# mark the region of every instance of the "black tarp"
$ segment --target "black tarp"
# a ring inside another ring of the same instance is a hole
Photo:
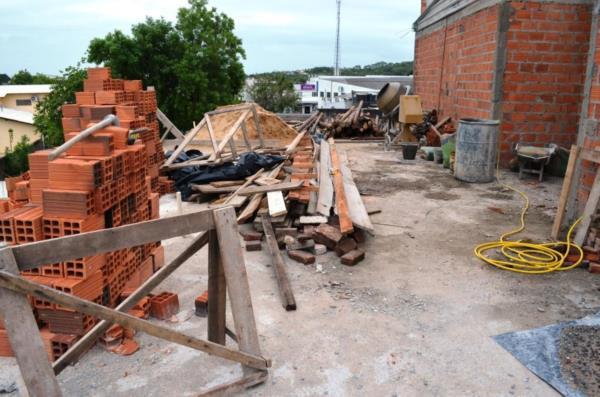
[[[192,193],[191,184],[206,184],[211,182],[229,180],[240,180],[253,175],[262,168],[266,170],[271,169],[286,159],[281,156],[259,154],[252,152],[248,152],[240,155],[239,159],[234,163],[230,163],[211,167],[207,166],[192,166],[174,170],[169,173],[169,178],[175,181],[176,189],[182,193],[182,199],[186,200]],[[191,150],[186,152],[182,152],[174,162],[175,164],[201,157],[202,153],[196,150]],[[167,153],[168,158],[171,153]]]

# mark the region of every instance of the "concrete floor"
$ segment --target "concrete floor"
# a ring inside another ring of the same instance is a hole
[[[521,202],[519,197],[495,184],[470,185],[458,182],[438,165],[420,160],[404,163],[398,153],[386,153],[376,144],[345,144],[356,180],[368,207],[383,210],[372,217],[378,235],[366,242],[367,259],[355,267],[344,267],[332,253],[319,257],[317,265],[305,266],[288,260],[288,269],[299,310],[287,313],[281,307],[274,276],[265,251],[244,253],[263,354],[274,361],[268,382],[243,394],[250,396],[509,396],[551,396],[557,394],[495,343],[491,337],[501,333],[538,327],[595,313],[600,305],[600,278],[581,269],[542,276],[528,276],[496,270],[472,257],[474,244],[494,239],[517,223]],[[142,349],[130,357],[117,356],[95,347],[78,364],[65,370],[58,378],[67,396],[193,396],[207,386],[213,386],[241,375],[240,366],[144,335],[136,335]],[[206,335],[206,320],[193,316],[193,299],[207,287],[206,248],[177,271],[158,289],[178,291],[182,309],[173,328],[202,337]],[[503,177],[526,191],[533,203],[524,237],[543,242],[548,236],[561,182],[555,178],[538,185],[533,178],[520,183],[513,174],[503,173]],[[18,378],[13,359],[1,359],[0,364],[0,384]],[[189,236],[165,241],[167,261],[175,255],[193,238]],[[174,211],[173,198],[163,197],[163,214]],[[505,216],[488,208],[502,208]],[[186,203],[185,210],[199,208]]]

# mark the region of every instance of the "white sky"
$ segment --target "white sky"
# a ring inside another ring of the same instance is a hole
[[[55,74],[65,67],[76,63],[85,53],[90,40],[117,29],[128,33],[132,24],[143,21],[145,16],[164,17],[168,20],[175,20],[177,9],[188,4],[185,0],[0,0],[0,73],[11,74],[26,67],[29,71]],[[209,0],[209,4],[233,18],[236,24],[236,34],[241,37],[248,57],[244,63],[247,73],[277,70],[292,70],[315,66],[328,66],[333,63],[335,34],[335,0],[305,0],[301,1],[279,0]],[[395,62],[413,60],[414,36],[411,28],[420,11],[420,0],[342,0],[341,49],[342,66],[363,65],[380,61]]]

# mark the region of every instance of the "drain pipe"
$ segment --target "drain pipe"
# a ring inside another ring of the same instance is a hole
[[[115,115],[111,114],[106,116],[103,120],[96,124],[80,132],[78,135],[62,144],[62,145],[54,149],[49,155],[48,159],[51,161],[58,157],[74,145],[84,139],[91,135],[95,132],[111,125],[118,126],[120,125],[119,118]]]

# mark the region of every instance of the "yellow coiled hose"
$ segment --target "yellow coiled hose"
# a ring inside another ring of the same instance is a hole
[[[498,241],[484,243],[475,247],[474,252],[475,256],[487,263],[502,269],[525,274],[541,274],[572,269],[578,266],[583,260],[583,249],[578,245],[571,242],[571,236],[581,217],[570,228],[566,237],[566,241],[539,244],[516,241],[506,241],[508,237],[519,233],[525,229],[525,217],[530,205],[529,197],[523,192],[500,181],[499,174],[499,169],[497,165],[496,178],[500,185],[517,193],[523,198],[525,204],[520,215],[520,226],[516,229],[503,234]],[[572,264],[566,264],[566,258],[573,247],[579,254],[579,259]]]

